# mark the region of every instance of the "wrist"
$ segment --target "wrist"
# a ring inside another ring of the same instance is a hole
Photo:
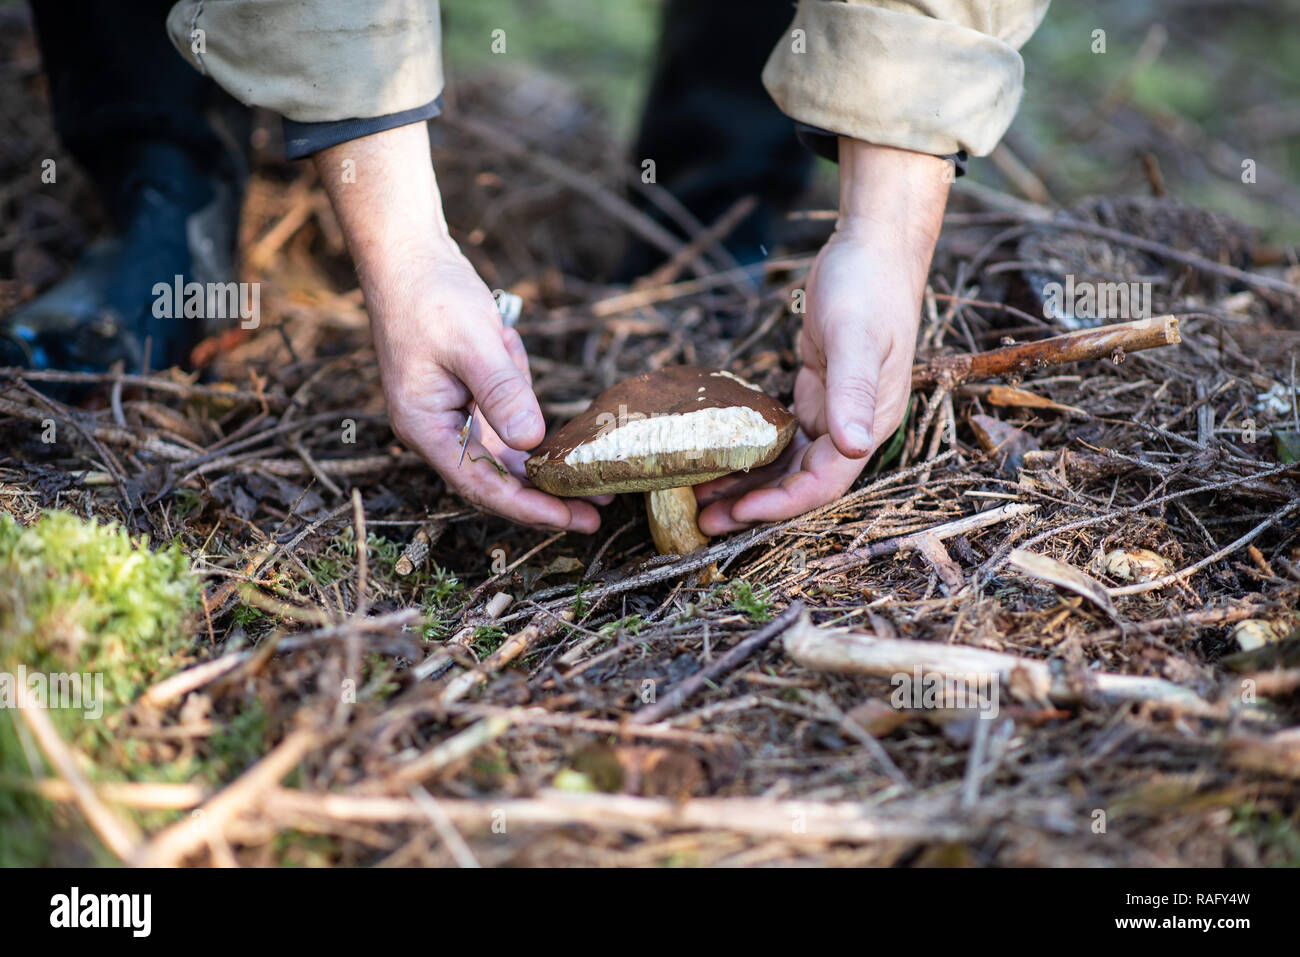
[[[404,285],[402,277],[409,279],[414,263],[434,263],[462,255],[447,229],[431,160],[425,123],[421,122],[397,127],[330,147],[314,155],[315,165],[337,216],[361,283],[368,294],[374,285]]]
[[[928,154],[878,145],[842,136],[839,140],[840,200],[837,231],[847,237],[903,249],[923,259],[926,270],[942,225],[943,214],[954,171],[950,161]]]

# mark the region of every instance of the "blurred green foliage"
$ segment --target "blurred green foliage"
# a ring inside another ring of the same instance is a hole
[[[443,50],[450,84],[457,72],[524,65],[538,67],[574,83],[586,96],[606,108],[618,134],[629,137],[634,130],[650,73],[662,6],[656,0],[443,0],[444,27]],[[493,30],[504,30],[505,53],[493,53]]]
[[[1300,189],[1281,203],[1265,176],[1252,185],[1241,182],[1240,160],[1251,158],[1289,184],[1300,183],[1300,71],[1300,33],[1285,23],[1284,4],[1158,3],[1153,0],[1105,0],[1088,4],[1054,3],[1040,29],[1022,51],[1026,64],[1026,91],[1012,134],[1022,159],[1040,172],[1056,200],[1065,206],[1088,195],[1149,193],[1140,155],[1148,150],[1158,159],[1169,194],[1178,200],[1230,213],[1282,241],[1300,239],[1300,219],[1295,215]],[[568,80],[608,111],[617,134],[628,136],[635,130],[652,64],[663,3],[654,0],[442,0],[446,27],[443,46],[452,85],[457,75],[507,65],[539,68]],[[1103,120],[1101,135],[1075,136],[1128,69],[1152,26],[1165,27],[1169,35],[1158,57],[1130,77],[1131,89],[1117,114]],[[1159,131],[1162,123],[1189,121],[1209,140],[1228,147],[1227,152],[1187,146]],[[991,162],[976,159],[971,165],[971,178],[1007,189]],[[492,53],[492,30],[505,30],[506,53]],[[1093,30],[1106,30],[1106,53],[1093,53]],[[834,176],[834,166],[818,164],[821,176]],[[1268,110],[1278,111],[1278,121],[1270,124]]]

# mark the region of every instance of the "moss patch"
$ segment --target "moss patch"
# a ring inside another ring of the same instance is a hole
[[[21,526],[8,515],[0,516],[0,679],[16,702],[19,687],[30,688],[32,676],[79,675],[81,698],[78,707],[67,707],[68,701],[52,700],[50,714],[62,738],[90,758],[98,774],[119,779],[134,779],[142,769],[121,766],[125,754],[113,737],[114,717],[148,686],[182,665],[200,590],[182,550],[175,544],[154,552],[144,538],[133,538],[117,524],[98,525],[66,512],[48,512],[30,526]],[[47,772],[16,711],[0,716],[0,865],[50,863],[62,822],[80,828],[75,816],[26,792],[19,783],[32,780],[34,768]]]

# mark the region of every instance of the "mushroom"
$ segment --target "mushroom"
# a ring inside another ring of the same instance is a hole
[[[652,537],[660,553],[686,555],[704,548],[708,540],[699,530],[693,486],[735,472],[770,464],[785,448],[796,430],[796,418],[780,403],[740,377],[721,369],[676,365],[618,383],[598,396],[586,410],[544,441],[526,462],[527,475],[536,486],[553,495],[571,497],[623,492],[645,492]]]

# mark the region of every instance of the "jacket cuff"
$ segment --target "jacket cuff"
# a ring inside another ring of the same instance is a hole
[[[1023,63],[1016,49],[1003,39],[959,23],[899,9],[823,0],[801,0],[791,30],[775,47],[763,71],[763,83],[779,107],[795,120],[872,143],[937,155],[965,152],[978,156],[987,155],[1005,133],[1019,105],[1023,82]]]
[[[382,3],[327,0],[183,0],[172,7],[166,21],[169,36],[181,56],[244,104],[264,107],[298,123],[321,123],[353,118],[379,117],[419,108],[433,101],[443,89],[438,0],[386,0]]]
[[[315,123],[302,123],[284,118],[283,127],[286,160],[295,160],[307,157],[327,148],[355,139],[437,117],[442,111],[443,102],[441,95],[423,106],[413,109],[371,118],[355,118]]]
[[[838,164],[838,139],[842,134],[796,121],[795,126],[796,136],[803,145],[818,156]],[[965,150],[949,154],[934,154],[938,158],[952,163],[954,167],[954,178],[966,175],[969,157]]]

